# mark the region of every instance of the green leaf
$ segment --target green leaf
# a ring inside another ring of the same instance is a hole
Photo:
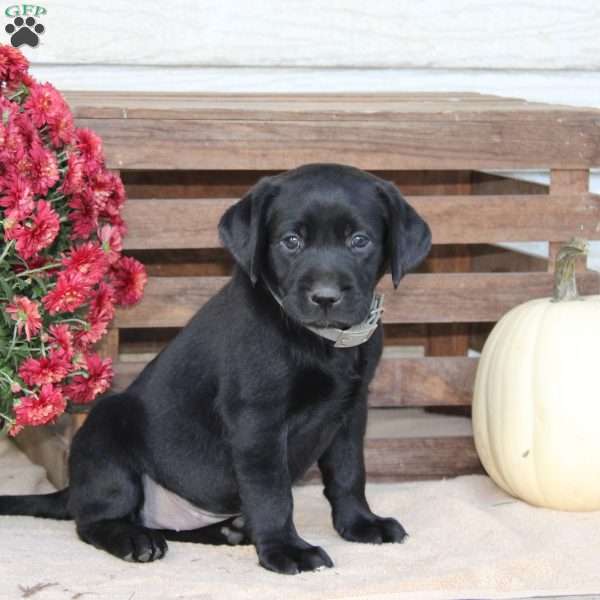
[[[3,294],[7,299],[9,303],[12,300],[13,294],[12,288],[10,287],[4,278],[0,278],[0,287],[2,287]]]

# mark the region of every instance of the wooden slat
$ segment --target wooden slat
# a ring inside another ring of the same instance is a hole
[[[365,461],[368,480],[373,482],[419,480],[482,473],[483,469],[475,449],[473,438],[469,436],[441,436],[443,437],[367,439],[365,443]],[[317,468],[311,468],[304,481],[313,481],[321,479]]]
[[[442,112],[404,112],[391,118],[370,119],[368,111],[347,119],[307,120],[278,120],[276,115],[264,120],[242,119],[187,119],[93,118],[77,118],[77,126],[94,129],[102,138],[108,167],[120,169],[288,169],[303,163],[341,161],[366,169],[455,169],[586,168],[600,165],[600,136],[594,123],[599,119],[597,111],[526,111],[521,113],[508,110],[456,112],[447,106]]]
[[[397,291],[393,292],[389,278],[382,283],[381,291],[386,292],[384,322],[407,323],[463,322],[496,321],[511,308],[529,299],[551,296],[554,277],[549,273],[440,273],[436,274],[410,274],[405,277]],[[185,325],[196,311],[229,280],[221,277],[151,277],[148,282],[142,302],[134,307],[118,311],[115,321],[116,327],[177,327]],[[600,275],[594,271],[580,274],[578,279],[580,292],[584,294],[595,294],[599,292]]]
[[[119,349],[119,329],[112,327],[110,327],[105,335],[95,346],[95,350],[101,357],[108,357],[114,360],[118,357]]]
[[[447,437],[416,438],[400,439],[390,438],[367,440],[365,450],[365,463],[370,480],[387,480],[414,479],[425,476],[431,478],[462,475],[482,472],[481,465],[471,436],[449,436]]]
[[[142,370],[146,363],[144,362],[117,362],[113,364],[114,376],[112,381],[111,388],[114,391],[121,391],[127,388],[134,379]]]
[[[564,193],[555,195],[507,196],[411,196],[407,199],[427,221],[432,229],[434,244],[488,243],[516,241],[538,241],[562,239],[576,234],[591,239],[600,239],[600,196],[591,194]],[[218,219],[235,200],[228,199],[138,199],[126,203],[123,213],[130,230],[124,241],[125,249],[167,249],[212,248],[220,246],[217,231]]]
[[[425,352],[427,356],[465,356],[468,352],[469,347],[470,323],[436,323],[428,326],[428,331],[427,342],[425,348]]]
[[[552,169],[551,173],[550,198],[552,199],[567,191],[574,192],[587,192],[589,188],[589,180],[590,174],[588,170],[584,169],[576,170],[556,169]],[[595,239],[587,233],[583,227],[581,229],[567,235],[557,235],[553,237],[549,237],[549,254],[548,271],[553,272],[555,268],[555,258],[561,246],[573,236],[581,237],[589,239]],[[586,266],[586,261],[584,257],[580,257],[577,261],[576,270],[580,272],[584,270]],[[596,222],[595,228],[599,228],[600,223]]]
[[[180,327],[186,324],[199,308],[205,304],[230,278],[224,277],[149,277],[144,293],[143,300],[137,305],[130,308],[118,310],[113,325],[119,328],[128,327]]]
[[[461,92],[351,93],[266,93],[229,93],[221,94],[207,93],[97,92],[66,91],[65,95],[76,118],[130,119],[217,120],[275,120],[308,121],[356,119],[375,120],[393,120],[415,113],[425,113],[436,115],[452,112],[458,114],[467,113],[492,114],[506,112],[516,115],[534,118],[550,113],[598,117],[598,111],[594,109],[526,101],[522,99]]]
[[[478,359],[464,356],[453,356],[449,357],[399,358],[383,358],[379,364],[376,376],[371,386],[369,401],[372,407],[395,406],[462,406],[471,404],[473,386]]]
[[[465,357],[397,358],[389,357],[384,354],[370,390],[369,401],[371,407],[385,407],[467,405],[471,404],[472,390],[478,359]],[[125,389],[143,368],[146,362],[116,362],[115,367],[115,376],[113,382],[113,390],[120,391]]]
[[[123,215],[128,227],[128,232],[123,241],[123,247],[129,250],[136,249],[161,249],[214,248],[222,246],[218,238],[217,225],[222,214],[236,200],[226,199],[137,199],[127,201],[124,206]]]
[[[428,326],[427,342],[425,346],[425,354],[429,356],[464,356],[468,354],[469,331],[469,324],[461,323],[439,323]],[[458,245],[437,245],[432,248],[426,261],[425,266],[428,272],[472,272],[472,258],[470,254],[470,246],[463,244]],[[462,213],[454,213],[457,215]],[[443,268],[439,267],[443,264]]]

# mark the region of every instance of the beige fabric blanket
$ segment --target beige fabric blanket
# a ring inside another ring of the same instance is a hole
[[[166,600],[170,599],[361,600],[476,598],[517,598],[548,595],[600,594],[600,512],[575,514],[533,508],[504,494],[486,477],[475,476],[435,482],[371,485],[367,494],[376,513],[397,516],[411,535],[406,544],[379,546],[348,543],[339,538],[331,526],[328,506],[318,485],[295,490],[296,525],[303,536],[311,542],[325,547],[335,562],[333,570],[289,576],[276,575],[259,568],[253,547],[213,547],[170,542],[170,550],[164,560],[149,564],[125,563],[78,541],[72,522],[61,522],[22,517],[0,517],[0,598],[46,600]],[[41,469],[32,465],[8,440],[0,438],[0,494],[51,491]]]

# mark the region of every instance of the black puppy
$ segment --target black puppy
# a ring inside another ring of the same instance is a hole
[[[376,283],[390,268],[394,285],[426,256],[432,243],[429,228],[391,183],[357,169],[340,165],[314,164],[263,179],[223,215],[219,229],[224,244],[238,263],[231,281],[207,303],[170,344],[143,371],[125,392],[99,400],[74,439],[70,459],[70,487],[46,496],[0,496],[0,513],[75,519],[80,539],[124,559],[145,562],[164,556],[167,538],[212,543],[254,543],[262,566],[283,574],[333,566],[328,554],[299,537],[292,520],[292,485],[318,460],[337,532],[347,540],[366,543],[401,542],[407,533],[396,520],[373,515],[366,500],[363,443],[367,414],[367,390],[382,351],[382,331],[374,295]]]

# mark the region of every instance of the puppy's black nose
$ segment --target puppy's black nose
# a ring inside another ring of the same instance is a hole
[[[324,285],[313,288],[309,294],[310,302],[324,309],[327,309],[340,302],[342,295],[340,289],[334,286]]]

